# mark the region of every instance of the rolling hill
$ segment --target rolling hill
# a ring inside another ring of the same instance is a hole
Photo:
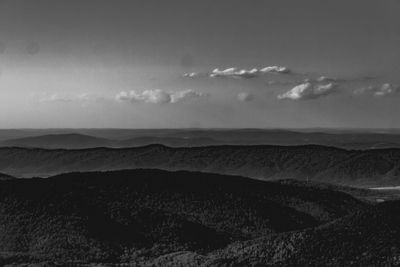
[[[311,233],[308,242],[314,241],[312,236],[331,228],[330,223],[342,227],[341,219],[370,210],[375,210],[374,206],[360,201],[347,194],[319,186],[287,181],[283,183],[259,181],[241,177],[188,172],[170,172],[155,170],[127,170],[112,172],[71,173],[44,179],[17,179],[0,182],[0,264],[45,262],[49,264],[120,263],[142,266],[167,261],[159,266],[173,266],[170,260],[176,261],[176,255],[191,253],[198,256],[198,260],[247,261],[254,260],[253,256],[244,253],[261,253],[258,262],[263,263],[271,260],[263,249],[264,239],[270,242],[284,242],[284,247],[289,249],[291,242],[301,242],[296,233]],[[237,253],[239,258],[232,257],[232,250],[251,245],[257,246]]]
[[[72,150],[55,149],[55,150],[19,148],[0,148],[0,172],[17,177],[49,176],[67,172],[82,171],[101,171],[143,168],[154,168],[168,170],[182,170],[208,172],[224,174],[239,175],[266,180],[295,178],[301,180],[312,180],[347,185],[370,187],[400,185],[400,149],[350,150],[311,145],[304,146],[219,146],[184,148],[172,148],[159,145],[152,145],[143,147],[120,149],[103,148]]]

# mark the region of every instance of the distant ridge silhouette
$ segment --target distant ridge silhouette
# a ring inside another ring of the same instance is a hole
[[[365,130],[364,132],[356,131],[333,130],[311,129],[301,131],[289,130],[243,129],[150,129],[146,130],[108,129],[53,129],[31,130],[0,130],[0,146],[34,147],[41,148],[62,148],[69,149],[103,147],[136,147],[153,144],[160,144],[173,147],[189,147],[219,145],[305,145],[313,144],[351,149],[372,149],[400,147],[400,132],[391,130],[376,132]]]
[[[45,148],[66,148],[73,149],[86,148],[108,146],[112,145],[113,141],[108,139],[95,137],[87,135],[72,133],[68,134],[52,134],[21,138],[15,139],[11,139],[1,142],[2,147],[3,146],[28,147]]]

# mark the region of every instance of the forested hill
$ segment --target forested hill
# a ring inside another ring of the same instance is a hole
[[[104,262],[132,264],[129,266],[143,266],[142,262],[149,262],[173,253],[189,252],[204,255],[211,253],[221,254],[218,250],[248,240],[257,244],[260,237],[317,227],[355,213],[370,209],[370,205],[344,193],[311,184],[269,182],[261,181],[235,176],[187,172],[171,172],[156,170],[128,170],[111,172],[71,173],[45,179],[17,179],[0,182],[0,265],[11,263],[27,263],[50,262],[48,266],[54,266],[54,263],[62,264]],[[255,248],[255,252],[262,252]]]
[[[173,148],[160,145],[152,145],[143,147],[119,149],[103,148],[72,150],[57,149],[53,150],[20,148],[0,148],[0,172],[18,177],[49,176],[62,173],[78,171],[101,171],[143,168],[154,168],[168,170],[186,170],[238,175],[268,180],[293,178],[303,180],[315,180],[346,185],[363,186],[388,186],[400,184],[400,149],[356,150],[348,150],[314,145],[300,146],[218,146],[183,148]]]

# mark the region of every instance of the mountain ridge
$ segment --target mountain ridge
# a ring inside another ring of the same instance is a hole
[[[220,145],[300,145],[313,144],[353,149],[374,149],[396,147],[400,147],[400,134],[397,132],[382,132],[332,131],[292,130],[274,129],[267,130],[257,129],[205,129],[201,130],[197,129],[158,129],[138,130],[76,129],[62,129],[58,130],[52,129],[43,129],[41,130],[7,130],[0,130],[0,145],[5,146],[23,146],[49,148],[77,148],[100,147],[121,147],[142,146],[157,143],[169,146],[178,147],[184,147]],[[75,135],[74,142],[70,141],[72,135]]]
[[[176,148],[159,145],[149,145],[144,147],[130,148],[95,148],[71,150],[63,149],[13,148],[0,148],[0,172],[18,177],[50,176],[62,173],[78,171],[100,171],[145,168],[153,169],[198,171],[234,175],[238,175],[265,180],[295,178],[301,180],[312,180],[347,185],[373,187],[384,186],[391,186],[400,184],[400,149],[350,150],[314,145],[292,146],[215,146],[184,148]]]
[[[76,133],[66,133],[64,134],[51,134],[36,136],[27,137],[14,139],[10,139],[0,142],[0,145],[5,146],[20,147],[24,147],[45,148],[47,149],[64,147],[72,149],[83,148],[89,148],[95,146],[105,146],[110,145],[114,142],[108,139],[96,137],[88,135]]]

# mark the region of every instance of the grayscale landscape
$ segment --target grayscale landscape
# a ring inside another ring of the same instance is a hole
[[[301,0],[297,1],[251,0],[168,0],[0,0],[0,266],[19,267],[85,266],[90,267],[134,267],[339,266],[400,266],[400,18],[400,0]]]

